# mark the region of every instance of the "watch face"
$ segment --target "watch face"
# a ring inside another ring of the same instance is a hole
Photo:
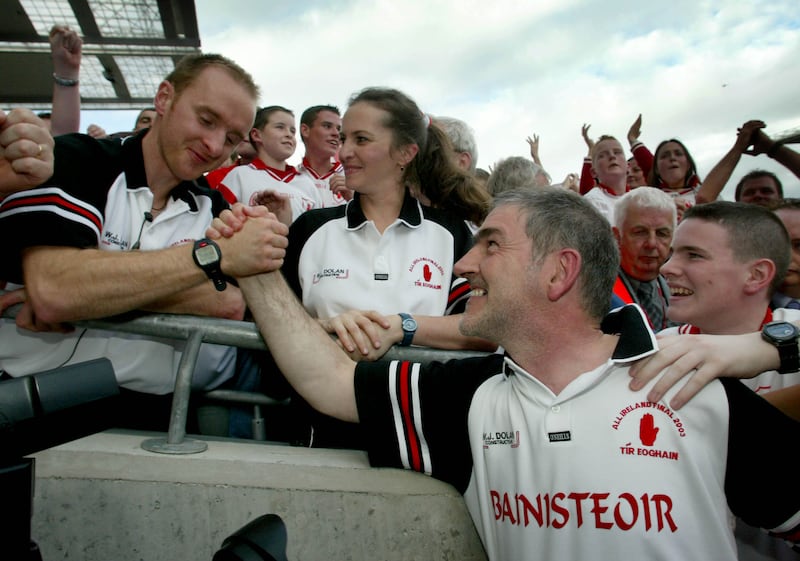
[[[212,245],[203,245],[195,248],[195,255],[200,266],[205,266],[214,263],[220,258],[216,248]]]
[[[404,331],[416,331],[417,327],[417,322],[412,318],[405,318],[402,323],[402,327]]]
[[[777,341],[784,341],[791,340],[797,336],[797,328],[792,324],[784,322],[777,322],[768,324],[764,328],[764,329],[769,337]]]

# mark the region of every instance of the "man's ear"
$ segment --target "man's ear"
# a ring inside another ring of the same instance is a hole
[[[620,230],[616,226],[612,226],[612,232],[616,240],[618,245],[620,244],[621,240],[621,235]]]
[[[456,160],[458,165],[461,169],[468,170],[470,169],[472,162],[472,156],[467,152],[459,152],[456,156]]]
[[[550,255],[548,260],[552,259],[551,264],[552,268],[548,285],[548,296],[551,301],[556,301],[569,292],[576,284],[580,271],[582,263],[582,259],[580,253],[573,249],[569,248],[565,248]]]
[[[154,100],[154,106],[156,111],[159,116],[163,116],[167,109],[171,104],[174,99],[175,93],[174,87],[171,82],[164,80],[159,85]]]
[[[776,267],[773,261],[769,259],[763,258],[753,261],[749,266],[747,278],[745,282],[744,290],[746,294],[755,294],[763,290],[768,290],[776,274]]]
[[[300,130],[300,135],[304,142],[306,141],[310,133],[310,128],[308,125],[304,124],[301,123]]]

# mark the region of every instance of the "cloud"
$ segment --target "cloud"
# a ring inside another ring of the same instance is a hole
[[[535,131],[540,137],[542,160],[556,182],[579,168],[586,149],[580,134],[582,123],[592,123],[591,134],[613,133],[626,145],[626,130],[639,113],[643,114],[642,139],[653,148],[665,138],[678,137],[687,144],[704,176],[733,143],[738,125],[754,117],[768,122],[768,135],[800,125],[800,113],[794,84],[800,83],[800,22],[795,1],[714,3],[679,0],[664,4],[624,0],[590,3],[567,0],[485,2],[474,0],[444,0],[428,1],[348,0],[339,2],[276,0],[270,2],[205,0],[196,3],[203,51],[227,54],[249,70],[263,89],[262,104],[282,104],[299,112],[311,105],[330,102],[343,108],[351,94],[370,85],[397,87],[412,96],[426,112],[463,118],[475,129],[480,153],[478,165],[485,168],[504,157],[529,153],[525,138]],[[733,180],[756,166],[778,172],[789,193],[800,195],[800,182],[779,165],[763,156],[742,159]]]

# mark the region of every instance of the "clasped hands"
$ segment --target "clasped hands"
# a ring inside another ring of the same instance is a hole
[[[206,237],[215,241],[219,245],[222,256],[221,266],[222,272],[236,279],[277,270],[282,266],[288,244],[288,226],[279,220],[277,216],[264,205],[249,206],[236,202],[231,208],[220,213],[206,231]]]
[[[206,234],[220,245],[223,257],[222,264],[223,272],[234,277],[240,277],[277,270],[282,266],[288,241],[285,237],[289,230],[278,218],[288,208],[288,198],[283,194],[272,192],[267,195],[259,196],[258,201],[273,200],[269,208],[263,205],[251,206],[237,203],[214,219]],[[352,310],[334,317],[318,320],[326,332],[337,337],[338,345],[354,360],[377,360],[394,344],[403,339],[399,316],[385,316],[375,311]]]

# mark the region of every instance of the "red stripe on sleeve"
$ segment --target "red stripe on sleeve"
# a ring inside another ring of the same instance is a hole
[[[422,471],[422,465],[418,439],[414,427],[411,415],[410,382],[409,362],[403,361],[401,364],[399,380],[400,387],[399,390],[401,411],[403,416],[406,439],[409,447],[411,467],[416,471]]]
[[[18,198],[6,202],[5,209],[20,207],[32,207],[50,204],[61,207],[73,213],[78,214],[94,223],[98,231],[102,231],[102,225],[100,219],[93,213],[57,195],[50,194],[46,195],[33,195],[28,197]]]

